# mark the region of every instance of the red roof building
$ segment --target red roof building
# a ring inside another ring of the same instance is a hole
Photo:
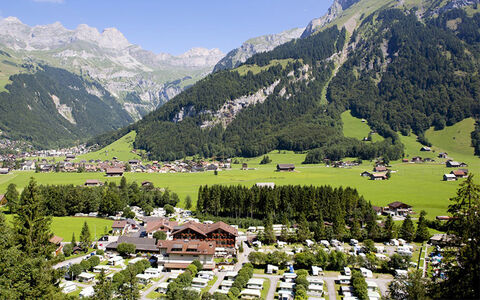
[[[238,236],[238,231],[233,227],[223,222],[217,222],[213,224],[205,224],[193,222],[188,222],[179,227],[175,228],[174,232],[172,234],[174,240],[191,240],[214,241],[218,247],[227,247],[231,248],[235,247],[236,243],[236,239]]]

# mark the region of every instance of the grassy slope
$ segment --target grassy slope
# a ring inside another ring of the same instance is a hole
[[[361,119],[356,118],[352,116],[350,111],[346,111],[340,115],[343,123],[343,132],[345,137],[351,137],[355,138],[362,141],[364,137],[367,137],[371,129],[367,124],[362,122]],[[383,137],[375,133],[372,137],[372,141],[374,142],[383,140]]]
[[[474,149],[471,145],[471,133],[474,129],[475,122],[473,118],[468,118],[452,126],[442,129],[444,130],[436,131],[431,127],[426,133],[427,139],[434,145],[433,150],[440,151],[444,151],[448,152],[449,156],[461,161],[471,161],[474,153]],[[480,164],[480,160],[477,158],[473,159],[473,163]]]
[[[85,221],[86,221],[89,227],[92,238],[98,237],[97,239],[102,236],[104,232],[106,226],[110,231],[113,221],[108,219],[95,218],[83,217],[53,217],[51,227],[53,233],[58,236],[64,238],[64,241],[70,241],[73,233],[74,233],[78,242],[79,236],[80,238],[81,229]],[[6,215],[7,221],[13,220],[13,216],[8,214]]]
[[[289,63],[295,61],[292,59],[286,59],[276,60],[276,59],[271,61],[268,65],[261,67],[260,67],[256,65],[243,65],[239,67],[232,70],[232,71],[236,71],[242,76],[246,75],[250,70],[254,75],[255,75],[270,68],[271,67],[279,64],[284,68]]]
[[[110,160],[115,157],[122,161],[127,161],[133,159],[139,159],[140,157],[137,153],[132,153],[133,147],[133,143],[136,136],[136,132],[132,131],[118,140],[107,146],[97,151],[88,153],[83,155],[79,155],[76,159],[76,161],[84,160],[88,161],[92,159]]]

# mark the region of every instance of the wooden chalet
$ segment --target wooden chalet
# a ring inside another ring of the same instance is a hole
[[[293,164],[277,164],[277,171],[281,172],[281,171],[285,172],[286,171],[291,172],[295,171],[295,165]]]
[[[236,239],[238,236],[238,231],[233,227],[223,222],[217,222],[213,224],[205,224],[193,222],[188,222],[184,224],[175,228],[172,234],[174,240],[189,240],[212,241],[216,242],[217,247],[221,247],[234,248],[236,244]]]
[[[56,245],[56,249],[54,253],[55,256],[59,255],[61,252],[62,254],[63,246],[62,244],[63,238],[56,236],[52,236],[49,240],[49,242],[55,245]]]
[[[94,179],[88,179],[84,184],[84,186],[90,187],[93,186],[103,186],[103,183],[101,181]]]
[[[124,170],[123,168],[107,168],[106,171],[106,176],[110,177],[117,176],[123,176]]]

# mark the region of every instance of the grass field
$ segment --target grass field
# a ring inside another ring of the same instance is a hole
[[[53,217],[52,220],[51,229],[54,234],[63,238],[64,238],[64,241],[70,241],[74,232],[77,242],[80,236],[81,229],[85,221],[87,222],[92,238],[96,237],[95,241],[104,234],[105,227],[107,227],[109,231],[114,221],[107,219],[98,218],[82,217]],[[8,214],[6,215],[7,221],[13,221],[13,216]]]
[[[360,119],[356,118],[352,116],[350,111],[346,111],[340,115],[343,123],[343,132],[345,137],[350,137],[355,138],[359,140],[363,140],[363,138],[367,137],[371,131],[371,129],[368,124]],[[372,134],[372,142],[381,141],[383,140],[383,137],[377,134]]]
[[[237,68],[232,70],[232,71],[236,71],[240,74],[238,75],[244,76],[249,72],[251,71],[254,75],[258,74],[263,71],[267,70],[273,66],[280,64],[284,69],[287,65],[287,64],[294,61],[294,59],[284,59],[278,60],[276,59],[271,61],[268,65],[260,67],[261,66],[255,65],[243,65]]]
[[[133,143],[136,136],[136,132],[132,131],[113,143],[97,151],[88,153],[86,154],[80,155],[74,160],[77,161],[86,160],[86,161],[99,159],[104,160],[110,160],[114,157],[117,157],[118,160],[125,161],[136,159],[140,159],[140,156],[136,153],[132,152],[133,147]]]

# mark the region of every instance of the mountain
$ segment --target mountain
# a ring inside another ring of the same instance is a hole
[[[315,33],[316,31],[321,29],[338,18],[342,12],[350,7],[354,4],[359,2],[361,0],[334,0],[333,4],[328,10],[327,14],[319,18],[313,19],[307,26],[304,31],[301,35],[301,38],[305,38]]]
[[[213,72],[227,69],[231,69],[236,67],[243,63],[249,58],[255,54],[269,51],[280,45],[300,37],[305,28],[296,28],[287,30],[277,34],[273,34],[265,35],[247,40],[238,48],[231,51],[215,65]]]
[[[76,29],[72,30],[67,29],[60,23],[30,27],[13,16],[0,20],[0,49],[6,51],[16,60],[24,60],[22,62],[42,64],[65,69],[73,73],[96,80],[105,87],[130,115],[133,119],[137,119],[156,108],[176,95],[199,79],[210,73],[215,65],[224,55],[219,49],[212,49],[194,48],[179,56],[175,56],[165,53],[155,54],[129,42],[120,31],[114,28],[107,28],[100,33],[97,29],[84,24],[79,25]]]
[[[100,136],[90,142],[102,145],[119,137],[132,130],[136,131],[135,147],[148,151],[152,159],[170,160],[196,154],[206,156],[257,156],[275,149],[301,151],[315,150],[316,157],[326,157],[335,160],[347,157],[399,159],[404,154],[399,134],[415,133],[423,144],[429,144],[423,133],[431,126],[440,129],[469,117],[479,118],[480,112],[480,79],[479,74],[480,58],[480,15],[477,0],[456,1],[453,7],[449,1],[424,0],[408,1],[360,0],[345,9],[333,20],[305,38],[293,40],[277,47],[271,51],[255,54],[235,69],[220,71],[208,76],[135,124],[109,135]],[[386,139],[378,142],[365,142],[343,136],[340,114],[346,110],[351,110],[354,116],[366,119],[371,127]]]
[[[94,136],[126,126],[134,120],[130,116],[110,93],[103,88],[98,82],[87,80],[66,70],[43,65],[32,65],[24,64],[16,67],[23,70],[21,74],[10,76],[10,82],[6,87],[6,91],[0,92],[0,127],[2,135],[14,140],[26,141],[38,148],[59,147],[83,141]],[[8,53],[0,53],[0,59],[8,57]],[[9,61],[3,60],[2,65]]]

